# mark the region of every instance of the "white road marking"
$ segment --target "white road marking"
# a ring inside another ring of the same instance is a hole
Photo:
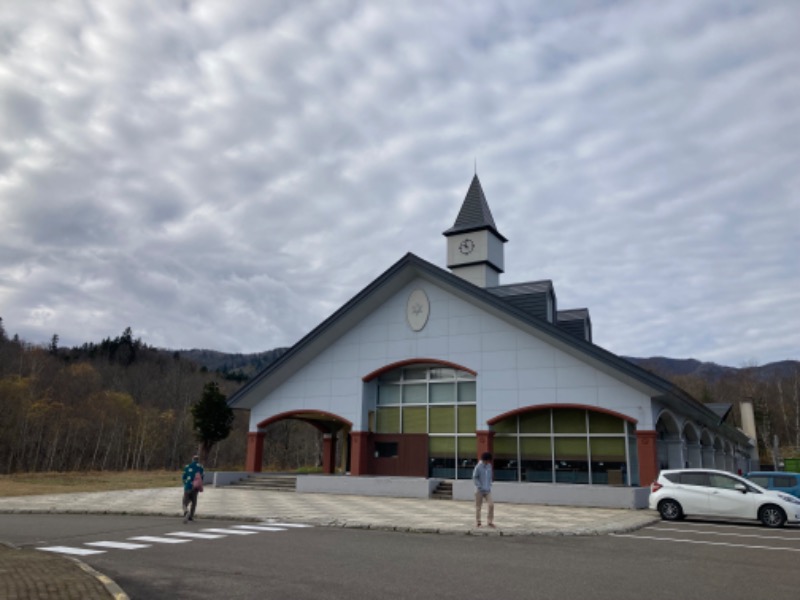
[[[245,525],[237,525],[233,527],[241,529],[253,530],[258,531],[269,531],[273,532],[280,531],[286,531],[286,528],[280,527],[267,526]]]
[[[243,535],[253,535],[257,533],[256,531],[247,531],[235,529],[213,528],[208,528],[200,530],[204,532],[224,534]]]
[[[156,543],[177,544],[187,543],[191,541],[187,539],[179,539],[162,537],[152,536],[139,536],[133,537],[127,539],[138,541]]]
[[[739,533],[734,533],[707,531],[699,529],[686,529],[663,527],[652,528],[657,531],[667,531],[685,533],[691,533],[705,535],[724,536],[763,539],[769,540],[800,541],[800,537],[788,537],[776,535],[762,535]]]
[[[200,539],[217,539],[226,537],[222,535],[191,532],[173,532],[165,535],[184,537]]]
[[[93,550],[81,548],[68,547],[62,546],[56,546],[52,547],[41,547],[36,549],[38,550],[66,554],[85,555],[89,555],[105,553],[105,551],[99,550]]]
[[[611,537],[618,537],[653,540],[671,542],[704,545],[720,546],[744,548],[787,551],[796,552],[800,552],[800,548],[777,547],[754,545],[726,543],[724,542],[716,542],[673,538],[652,536],[648,536],[629,534],[613,534],[612,532]]]
[[[98,542],[87,542],[86,545],[91,546],[102,547],[107,548],[127,550],[134,550],[138,549],[147,548],[151,545],[143,544],[139,544],[122,542],[104,541]]]
[[[301,524],[283,523],[271,523],[271,522],[264,525],[279,527],[294,528],[310,528],[314,525]]]

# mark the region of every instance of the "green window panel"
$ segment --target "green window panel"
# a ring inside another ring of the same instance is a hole
[[[621,434],[625,432],[623,419],[605,413],[589,411],[589,424],[591,433],[602,433],[604,434],[617,433]]]
[[[538,410],[540,411],[529,412],[519,415],[520,427],[520,433],[550,433],[550,410]]]
[[[455,458],[456,441],[456,437],[429,437],[429,454],[431,458]]]
[[[431,406],[430,409],[429,433],[455,433],[455,407],[451,406]]]
[[[476,383],[474,382],[460,382],[457,384],[458,388],[458,396],[457,401],[460,403],[476,403]]]
[[[457,409],[458,426],[457,433],[474,433],[476,430],[476,406],[458,406]]]
[[[575,438],[555,437],[554,442],[555,460],[587,460],[587,439],[584,437]]]
[[[377,409],[377,433],[400,433],[400,411],[399,407],[390,407],[392,408],[382,407]]]
[[[592,461],[625,462],[625,438],[621,437],[619,438],[590,438],[590,444]]]
[[[427,404],[427,384],[414,384],[412,385],[406,385],[402,386],[403,391],[402,394],[402,398],[403,404]]]
[[[552,461],[551,439],[549,437],[541,438],[530,438],[522,437],[520,440],[520,450],[521,460],[541,460]]]
[[[474,436],[468,437],[458,437],[457,439],[458,455],[459,459],[471,459],[477,457],[477,442]]]
[[[496,459],[517,459],[517,438],[515,437],[495,436],[493,442],[494,455]]]
[[[586,433],[586,411],[579,409],[553,409],[553,427],[555,433]]]
[[[493,430],[497,434],[517,434],[517,417],[515,416],[503,420],[497,423],[493,426]]]
[[[402,427],[403,433],[427,433],[427,407],[414,407],[404,407],[402,414]]]
[[[401,387],[394,385],[383,385],[378,387],[378,404],[383,405],[400,404],[400,395]]]
[[[402,371],[399,369],[395,369],[393,370],[382,374],[379,379],[379,383],[382,382],[399,382],[401,379],[401,375]]]
[[[451,404],[455,403],[455,382],[448,382],[446,383],[431,383],[430,388],[430,402],[440,404]]]

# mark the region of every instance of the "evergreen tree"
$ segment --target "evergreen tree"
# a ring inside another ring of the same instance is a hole
[[[226,397],[220,390],[216,382],[209,382],[204,387],[202,396],[199,402],[192,406],[193,427],[200,446],[199,447],[202,462],[206,462],[208,456],[213,445],[227,438],[231,430],[234,419],[233,410],[227,405]]]

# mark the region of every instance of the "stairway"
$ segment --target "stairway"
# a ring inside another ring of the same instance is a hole
[[[296,491],[296,476],[291,475],[251,474],[246,478],[236,482],[231,483],[230,487],[237,488],[270,491],[292,492]]]
[[[431,495],[431,499],[442,500],[452,500],[453,495],[453,491],[452,487],[453,485],[452,481],[445,480],[445,481],[440,482],[436,488]]]

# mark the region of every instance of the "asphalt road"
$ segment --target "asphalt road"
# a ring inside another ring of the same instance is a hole
[[[177,519],[76,515],[0,515],[0,539],[35,548],[61,546],[101,552],[79,558],[114,579],[133,599],[222,599],[229,600],[259,598],[303,599],[384,598],[422,599],[427,598],[568,598],[620,600],[628,598],[797,599],[800,595],[800,527],[771,530],[753,525],[689,521],[657,524],[630,534],[589,537],[515,537],[414,534],[330,528],[285,528],[281,531],[251,530],[251,535],[234,533],[243,522],[200,521],[186,526]],[[220,537],[196,540],[175,534],[202,532],[207,529],[225,530],[204,533]],[[132,549],[109,548],[103,542],[140,544],[147,547]],[[129,539],[144,537],[190,541],[180,543],[150,542]]]

